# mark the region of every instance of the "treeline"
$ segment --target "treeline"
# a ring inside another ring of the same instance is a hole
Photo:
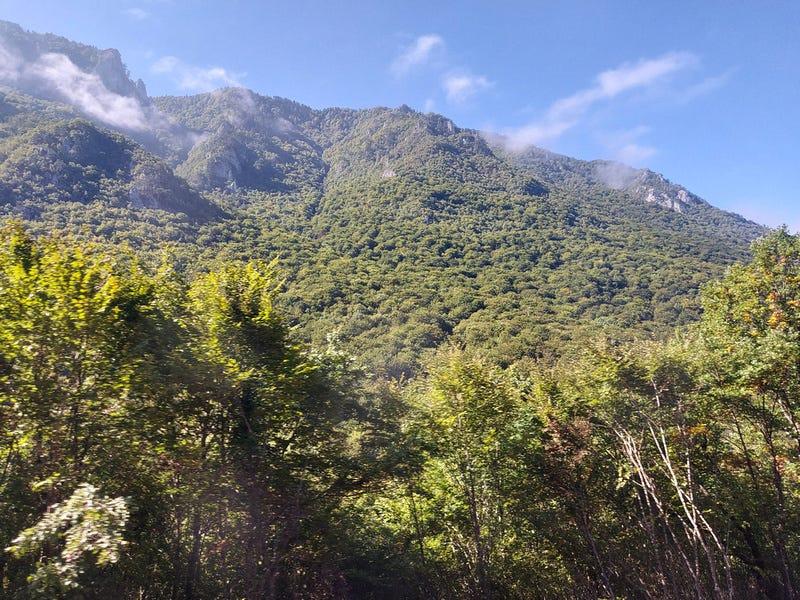
[[[781,230],[754,244],[753,258],[703,290],[703,320],[666,343],[619,344],[602,339],[552,361],[523,360],[499,366],[470,348],[445,347],[423,360],[423,369],[411,379],[376,381],[335,345],[318,351],[299,346],[276,307],[282,286],[274,264],[259,262],[211,269],[188,282],[167,255],[160,269],[147,268],[131,253],[53,238],[35,238],[16,223],[0,231],[0,420],[0,596],[10,598],[453,598],[788,599],[798,595],[800,551],[800,238]]]

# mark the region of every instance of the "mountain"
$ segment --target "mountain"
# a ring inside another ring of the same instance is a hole
[[[12,207],[21,199],[33,200],[42,199],[48,203],[75,202],[83,204],[100,202],[113,206],[157,209],[175,213],[187,213],[196,218],[205,219],[222,216],[222,212],[173,174],[166,164],[143,150],[130,140],[118,134],[102,130],[83,119],[50,121],[0,143],[0,155],[3,159],[0,169],[0,203]]]
[[[683,212],[698,207],[709,206],[707,202],[680,186],[672,184],[661,175],[646,169],[637,169],[621,163],[602,160],[584,161],[552,152],[533,146],[520,150],[507,150],[508,141],[502,136],[489,133],[485,135],[492,144],[493,150],[504,156],[507,160],[524,171],[550,184],[575,190],[583,188],[599,186],[624,191],[634,198],[655,203],[679,212]]]
[[[442,115],[419,113],[407,107],[316,110],[293,101],[234,87],[196,96],[149,98],[143,83],[131,81],[118,52],[93,48],[54,36],[26,32],[14,24],[0,23],[0,85],[0,211],[26,220],[35,231],[61,231],[134,246],[152,257],[164,242],[171,242],[173,257],[191,273],[219,261],[278,257],[286,279],[283,310],[301,337],[320,345],[334,334],[378,373],[394,376],[413,371],[422,352],[449,341],[480,347],[501,362],[562,351],[564,345],[600,334],[615,338],[662,335],[699,316],[698,287],[747,254],[749,243],[766,229],[720,210],[658,174],[605,161],[582,161],[534,148],[512,153],[499,137],[461,128]]]
[[[0,56],[2,60],[0,83],[12,86],[23,92],[40,98],[66,103],[85,115],[114,127],[131,131],[139,131],[148,128],[153,115],[149,108],[149,100],[142,80],[132,82],[119,54],[116,49],[100,50],[50,34],[39,34],[25,31],[16,24],[0,21]]]

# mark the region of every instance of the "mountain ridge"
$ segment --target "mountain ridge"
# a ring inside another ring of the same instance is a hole
[[[698,287],[747,254],[749,243],[766,229],[715,207],[658,174],[605,161],[582,161],[533,147],[512,154],[498,137],[459,127],[445,116],[399,107],[313,109],[297,102],[234,87],[191,96],[147,97],[114,54],[53,36],[35,34],[27,43],[20,27],[0,26],[0,51],[21,58],[26,43],[34,47],[28,62],[14,62],[0,74],[0,213],[24,219],[37,232],[61,231],[130,245],[154,256],[166,241],[185,268],[199,271],[216,262],[279,257],[287,280],[283,309],[301,337],[319,346],[334,332],[375,371],[394,377],[414,371],[421,353],[448,341],[479,347],[503,362],[554,351],[565,343],[598,334],[614,337],[659,336],[699,316]],[[69,65],[75,103],[41,67],[41,58]],[[64,144],[72,134],[98,140],[98,144]],[[78,56],[85,70],[68,57]]]
[[[209,135],[214,135],[222,124],[205,122],[176,123],[174,112],[178,97],[150,98],[141,78],[133,82],[118,50],[111,48],[103,50],[75,42],[53,34],[41,34],[23,30],[18,24],[0,20],[0,52],[6,65],[0,72],[0,83],[13,84],[21,90],[46,100],[56,100],[70,104],[85,116],[128,134],[139,132],[139,141],[151,150],[175,164],[175,156],[164,156],[164,148],[156,150],[157,142],[142,137],[142,130],[159,133],[162,141],[166,138],[184,137],[190,140],[172,141],[173,151],[185,157]],[[681,186],[673,184],[661,174],[606,160],[582,161],[533,146],[518,150],[509,150],[504,136],[491,132],[481,132],[459,128],[448,118],[431,113],[427,116],[432,130],[437,126],[439,132],[468,132],[486,142],[489,152],[496,152],[512,163],[547,183],[563,185],[564,172],[576,174],[586,182],[628,191],[635,196],[680,212],[705,201]],[[229,88],[193,97],[213,99],[233,95],[239,98],[239,108],[228,106],[223,109],[233,122],[221,121],[234,128],[249,125],[255,130],[265,122],[247,121],[247,117],[264,116],[251,113],[258,99],[270,99],[272,112],[280,104],[286,116],[276,116],[274,123],[290,130],[296,126],[292,118],[323,126],[328,114],[335,113],[339,119],[348,110],[351,122],[358,110],[333,108],[316,110],[291,100],[262,96],[244,88]],[[119,104],[121,99],[132,101],[136,106],[125,106],[132,120],[126,124],[91,103],[74,101],[74,96],[67,93],[42,62],[43,58],[64,67],[64,58],[69,61],[68,71],[77,68],[84,76],[97,78],[106,92],[114,96],[109,104]],[[196,177],[193,183],[202,189],[220,183],[219,174],[234,172],[217,164],[216,177],[211,173]],[[375,108],[366,111],[393,110],[400,113],[421,115],[404,105],[395,109]],[[236,155],[236,149],[230,148],[228,155]],[[227,176],[225,184],[236,183]],[[334,175],[345,168],[333,169]],[[554,176],[560,170],[561,176]]]
[[[711,205],[706,201],[682,186],[672,183],[661,174],[646,168],[636,168],[620,162],[598,159],[587,161],[578,159],[533,146],[529,146],[521,150],[517,149],[509,150],[508,141],[504,136],[487,132],[486,137],[492,148],[506,157],[509,161],[546,182],[564,185],[566,180],[568,185],[601,185],[616,190],[621,190],[631,193],[634,197],[666,207],[681,213],[697,205]]]

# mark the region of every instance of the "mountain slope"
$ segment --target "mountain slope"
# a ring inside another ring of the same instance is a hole
[[[173,255],[190,270],[201,270],[213,262],[277,256],[286,275],[285,311],[303,337],[319,345],[334,333],[377,371],[394,376],[414,370],[421,352],[450,340],[482,348],[503,361],[560,350],[564,344],[599,334],[615,337],[660,336],[698,316],[697,287],[747,255],[749,242],[765,229],[718,209],[655,173],[601,161],[585,162],[534,148],[511,154],[497,138],[459,127],[445,117],[401,108],[315,110],[287,99],[266,97],[245,89],[226,89],[198,96],[149,98],[112,55],[58,38],[25,33],[6,24],[1,46],[19,58],[0,95],[0,190],[6,213],[24,216],[36,229],[77,232],[130,243],[150,253],[165,241],[174,242]],[[106,113],[99,115],[51,88],[31,85],[28,75],[45,56],[57,55],[83,74],[72,78],[91,99],[121,98],[143,120],[118,123]]]
[[[442,116],[419,114],[407,108],[358,110],[336,109],[314,111],[279,98],[268,98],[240,90],[224,90],[197,97],[155,99],[157,105],[185,127],[214,129],[203,142],[221,153],[236,147],[215,185],[208,185],[221,201],[237,205],[256,218],[266,238],[283,240],[290,230],[295,236],[291,252],[269,242],[264,246],[281,254],[289,275],[287,311],[315,343],[324,343],[327,334],[336,331],[373,364],[394,374],[412,369],[419,350],[452,339],[483,347],[503,360],[543,352],[599,330],[611,336],[659,335],[698,316],[697,284],[719,274],[729,261],[744,257],[749,241],[764,229],[692,197],[676,210],[626,188],[615,189],[592,174],[594,165],[555,156],[548,165],[566,171],[563,160],[573,169],[572,180],[525,167],[520,156],[512,156],[486,142],[477,132],[461,129]],[[246,153],[290,181],[288,168],[313,173],[304,187],[248,187],[241,158]],[[220,156],[206,151],[190,166],[205,174]],[[648,172],[638,184],[662,185],[666,194],[674,188]],[[280,145],[286,153],[278,161],[275,149]],[[211,144],[224,131],[224,143]],[[177,166],[182,173],[189,162]]]
[[[637,169],[621,163],[602,160],[585,161],[562,155],[533,146],[522,149],[508,150],[507,140],[501,135],[485,134],[493,150],[518,168],[549,184],[575,191],[599,186],[621,191],[633,198],[657,204],[679,212],[684,212],[703,207],[711,207],[707,202],[681,186],[673,184],[662,175],[646,169]]]
[[[87,203],[97,202],[116,207],[149,208],[188,215],[192,219],[220,218],[223,213],[182,181],[159,159],[151,155],[123,136],[99,129],[88,121],[76,120],[52,120],[0,141],[0,203],[12,207],[25,200],[41,204],[42,209],[48,204],[67,202]]]

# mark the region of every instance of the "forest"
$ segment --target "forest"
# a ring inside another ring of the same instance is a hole
[[[800,238],[780,229],[753,243],[752,256],[702,288],[702,318],[661,341],[618,342],[600,337],[551,359],[528,358],[501,365],[468,345],[446,344],[426,355],[419,372],[405,379],[377,378],[339,347],[334,331],[323,349],[300,343],[278,308],[282,287],[276,263],[255,261],[224,265],[188,279],[167,254],[156,268],[129,253],[63,236],[35,236],[17,221],[3,225],[0,252],[0,506],[0,596],[11,598],[760,598],[789,599],[797,596],[800,516]]]
[[[770,230],[712,205],[657,173],[606,161],[584,161],[533,147],[514,152],[497,136],[459,127],[444,116],[408,108],[319,109],[235,87],[191,96],[148,98],[143,81],[132,82],[119,54],[0,21],[0,52],[11,59],[0,83],[0,598],[86,600],[492,599],[593,600],[791,600],[800,594],[800,236]],[[67,88],[39,68],[53,59],[76,76]]]

